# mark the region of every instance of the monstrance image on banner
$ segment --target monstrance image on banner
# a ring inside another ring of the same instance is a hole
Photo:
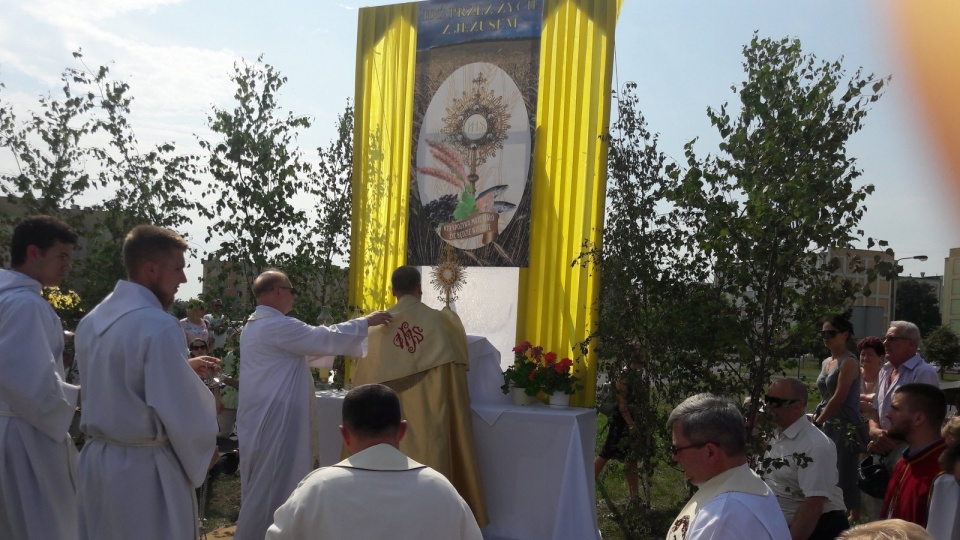
[[[460,67],[443,82],[427,108],[419,137],[415,173],[419,196],[431,228],[447,243],[461,250],[474,250],[494,243],[515,216],[527,183],[531,151],[531,141],[527,110],[518,86],[503,70],[493,64],[478,62]]]

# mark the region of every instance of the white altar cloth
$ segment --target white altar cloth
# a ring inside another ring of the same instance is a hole
[[[578,408],[554,409],[541,404],[524,407],[513,405],[499,388],[503,381],[499,366],[499,352],[482,337],[468,336],[470,360],[468,376],[475,443],[490,522],[482,531],[485,540],[524,540],[599,539],[595,502],[595,486],[592,466],[596,435],[596,412],[592,409]],[[320,466],[328,466],[340,461],[341,441],[339,429],[343,391],[322,391],[317,393],[320,425]]]

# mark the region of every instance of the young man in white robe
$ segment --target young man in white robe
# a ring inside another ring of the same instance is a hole
[[[84,389],[81,429],[89,437],[79,459],[80,539],[125,538],[167,540],[190,540],[198,537],[197,508],[194,489],[203,483],[216,448],[217,425],[214,398],[200,379],[209,356],[188,360],[186,339],[177,319],[165,311],[172,303],[180,284],[187,281],[184,274],[186,242],[172,230],[142,224],[131,231],[124,242],[123,257],[129,280],[119,280],[113,292],[81,321],[76,332],[76,356]]]
[[[341,433],[344,445],[352,456],[333,466],[316,470],[308,475],[275,514],[275,520],[266,534],[266,540],[320,540],[389,538],[397,540],[416,540],[432,538],[452,540],[481,540],[482,535],[470,508],[451,483],[440,473],[407,457],[398,449],[407,429],[407,422],[401,419],[400,404],[395,392],[383,385],[363,385],[350,391],[343,401]]]
[[[76,499],[75,479],[77,452],[68,431],[80,398],[80,387],[65,383],[63,365],[64,333],[61,321],[52,307],[41,295],[42,287],[59,285],[71,267],[71,256],[78,236],[67,224],[48,216],[33,216],[22,221],[14,229],[11,244],[12,270],[0,270],[0,539],[46,540],[53,538],[68,540],[77,538]]]
[[[240,337],[240,374],[241,386],[237,414],[237,424],[241,477],[241,507],[234,540],[262,540],[277,508],[286,500],[297,485],[315,466],[316,430],[311,424],[315,412],[313,386],[308,363],[317,357],[343,355],[365,357],[368,327],[390,322],[391,314],[381,311],[330,327],[312,326],[285,315],[292,310],[296,291],[286,275],[276,270],[269,270],[256,277],[252,288],[258,304],[256,311],[249,317]]]

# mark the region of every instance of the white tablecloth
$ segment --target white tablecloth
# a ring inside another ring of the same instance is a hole
[[[544,539],[599,539],[595,505],[595,489],[592,463],[596,434],[596,414],[594,410],[581,408],[554,409],[541,405],[526,407],[512,405],[472,404],[475,442],[491,523],[482,530],[485,539],[512,539],[521,540]],[[482,418],[492,412],[500,412],[497,419],[492,425]]]
[[[512,405],[508,396],[502,394],[499,388],[503,381],[499,366],[499,352],[482,337],[469,336],[471,367],[468,377],[474,434],[481,476],[491,522],[481,530],[486,540],[599,539],[595,506],[595,489],[592,464],[596,433],[596,414],[594,410],[581,408],[555,409],[542,405],[523,407]],[[344,392],[318,391],[321,466],[328,466],[340,461],[341,441],[338,429]]]

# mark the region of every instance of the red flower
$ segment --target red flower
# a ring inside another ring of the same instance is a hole
[[[563,366],[563,368],[565,371],[569,369],[573,364],[572,360],[568,358],[565,358],[558,364]]]
[[[554,364],[553,368],[555,369],[558,374],[563,374],[567,373],[567,370],[568,366],[565,366],[563,362],[558,363]]]
[[[515,354],[522,354],[526,352],[531,346],[530,342],[525,340],[512,349]]]
[[[532,370],[529,374],[528,378],[532,381],[536,375],[536,370]]]
[[[543,354],[543,350],[542,346],[537,346],[532,348],[532,354],[533,358],[537,359],[541,358]]]
[[[548,352],[544,355],[544,359],[547,366],[552,365],[556,362],[557,356],[558,355],[554,352]]]

